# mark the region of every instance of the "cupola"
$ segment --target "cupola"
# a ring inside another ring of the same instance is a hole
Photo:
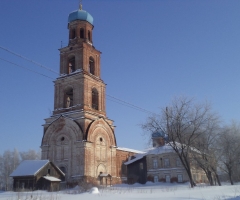
[[[92,26],[93,24],[93,18],[87,11],[83,10],[82,9],[82,5],[80,5],[79,9],[70,13],[68,17],[68,23],[69,23],[76,20],[86,21],[90,23]]]

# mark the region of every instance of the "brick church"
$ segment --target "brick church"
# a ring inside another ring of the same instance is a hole
[[[83,11],[81,4],[79,10],[70,13],[68,17],[69,41],[67,46],[60,49],[60,76],[54,82],[54,110],[52,114],[49,118],[45,119],[44,130],[41,146],[42,152],[42,159],[48,159],[53,162],[65,173],[67,182],[74,182],[83,179],[99,180],[99,176],[111,177],[111,183],[119,183],[126,180],[126,166],[122,164],[132,155],[139,152],[134,150],[117,147],[117,143],[114,131],[113,121],[106,116],[106,85],[101,78],[101,69],[100,64],[101,52],[93,46],[93,18],[88,12]]]

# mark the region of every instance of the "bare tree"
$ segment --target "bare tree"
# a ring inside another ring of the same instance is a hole
[[[212,111],[208,103],[200,104],[195,103],[193,99],[191,99],[184,97],[174,99],[170,106],[169,105],[166,109],[162,109],[161,115],[155,115],[148,118],[146,123],[142,124],[142,128],[150,133],[161,130],[165,132],[168,138],[168,143],[173,149],[179,157],[188,175],[190,181],[191,187],[194,187],[195,185],[192,175],[191,168],[193,156],[192,157],[193,152],[199,152],[195,147],[194,149],[194,144],[202,135],[207,134],[209,123],[209,121],[213,121],[218,117]]]
[[[216,185],[216,180],[218,184],[220,187],[221,183],[218,174],[217,168],[218,166],[218,146],[217,142],[216,142],[219,137],[220,128],[219,126],[220,120],[219,122],[219,117],[215,116],[217,117],[212,117],[208,120],[206,130],[196,139],[192,145],[194,148],[198,150],[198,152],[193,152],[192,155],[197,164],[205,173],[208,179],[210,185],[214,185],[214,179]]]
[[[239,168],[240,148],[240,127],[235,123],[230,124],[232,125],[226,126],[224,127],[221,135],[218,140],[218,144],[219,148],[218,149],[220,161],[220,167],[228,176],[232,186],[233,184],[233,177],[237,176],[237,169]]]
[[[25,152],[20,152],[21,160],[40,160],[41,158],[41,154],[39,150],[38,152],[32,149],[29,150]]]

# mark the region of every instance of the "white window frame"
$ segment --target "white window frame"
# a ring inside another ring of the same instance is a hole
[[[183,182],[183,175],[182,174],[178,174],[177,177],[179,183],[182,182]]]
[[[164,167],[170,167],[170,162],[169,158],[165,158],[164,161]]]
[[[179,167],[181,166],[181,162],[180,158],[177,158],[176,161],[176,166]]]
[[[158,164],[157,159],[153,159],[153,168],[156,168],[154,169],[158,168]]]
[[[158,176],[154,176],[154,183],[160,182],[159,181],[159,177]]]
[[[165,175],[165,177],[166,183],[170,183],[171,181],[171,176],[169,175]],[[169,177],[169,179],[167,181],[167,177]]]

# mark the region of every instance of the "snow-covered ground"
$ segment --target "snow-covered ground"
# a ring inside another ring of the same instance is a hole
[[[23,192],[0,192],[0,200],[32,200],[30,199],[39,200],[77,200],[81,199],[94,200],[102,200],[100,199],[109,200],[120,200],[124,199],[129,200],[135,199],[146,200],[150,199],[171,200],[221,200],[225,199],[230,200],[240,200],[240,185],[236,185],[232,186],[228,184],[224,184],[222,187],[216,186],[211,186],[199,185],[193,189],[189,188],[189,184],[171,184],[161,183],[157,184],[149,183],[145,185],[136,184],[132,185],[116,185],[112,187],[104,188],[100,189],[94,188],[90,191],[85,193],[79,194],[77,188],[70,190],[55,192],[50,193],[45,191]]]

